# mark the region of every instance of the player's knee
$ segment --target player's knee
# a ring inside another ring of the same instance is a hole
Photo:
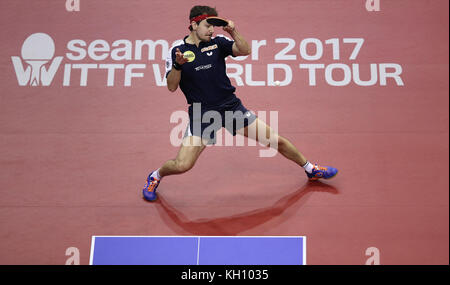
[[[286,143],[285,139],[280,136],[276,134],[271,134],[270,138],[269,138],[265,144],[266,147],[277,149],[284,147],[286,144]]]
[[[177,172],[182,173],[189,171],[193,166],[195,164],[187,161],[186,161],[177,161]]]

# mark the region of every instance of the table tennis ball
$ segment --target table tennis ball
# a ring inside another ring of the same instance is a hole
[[[280,81],[276,81],[274,82],[275,86],[280,86]]]

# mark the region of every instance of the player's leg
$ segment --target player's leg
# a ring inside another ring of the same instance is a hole
[[[159,170],[159,174],[161,178],[169,175],[180,174],[184,173],[191,169],[194,165],[198,158],[205,148],[207,142],[199,137],[195,136],[188,136],[183,139],[183,142],[175,159],[170,160],[166,161],[163,165]]]
[[[192,168],[208,142],[200,137],[194,136],[184,136],[183,142],[175,159],[169,160],[165,162],[161,168],[150,173],[150,175],[148,176],[146,185],[144,186],[143,193],[144,198],[149,201],[155,201],[157,198],[156,190],[160,183],[161,179],[165,176],[184,173]]]
[[[256,118],[254,122],[236,132],[240,134],[257,141],[266,146],[271,147],[277,149],[280,154],[302,167],[306,164],[307,160],[301,152],[287,139],[281,136],[277,133],[268,125],[264,122]]]
[[[256,118],[252,123],[247,126],[236,131],[236,133],[240,134],[257,141],[266,146],[274,148],[285,157],[296,163],[305,169],[307,176],[312,180],[316,180],[322,178],[328,179],[334,177],[337,173],[337,169],[332,167],[322,167],[318,165],[314,165],[307,160],[304,156],[289,140],[275,132],[271,127],[264,122]]]

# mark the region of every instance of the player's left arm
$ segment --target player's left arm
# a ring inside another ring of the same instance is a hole
[[[228,25],[224,27],[223,26],[223,30],[229,33],[232,38],[233,38],[234,42],[232,46],[233,56],[245,56],[250,54],[251,53],[251,49],[248,43],[244,38],[236,29],[234,24],[235,23],[230,20],[228,20]]]

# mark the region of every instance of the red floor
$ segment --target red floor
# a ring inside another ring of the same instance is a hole
[[[0,105],[0,264],[65,264],[67,247],[78,247],[82,264],[88,264],[92,235],[303,235],[307,237],[307,264],[364,264],[369,256],[364,256],[367,248],[378,247],[382,264],[449,264],[449,120],[448,1],[413,1],[382,2],[381,14],[369,14],[360,3],[340,6],[332,1],[286,1],[284,11],[259,7],[254,16],[244,17],[246,7],[238,1],[232,1],[226,6],[216,3],[220,14],[233,18],[248,40],[267,39],[268,48],[261,51],[260,61],[232,62],[253,64],[253,80],[265,80],[265,64],[278,62],[272,57],[286,45],[274,46],[274,39],[285,37],[296,39],[296,55],[300,40],[309,37],[325,40],[335,37],[365,37],[365,42],[358,60],[368,71],[369,63],[395,62],[402,65],[404,86],[398,86],[391,81],[385,86],[360,87],[353,84],[343,87],[326,85],[322,76],[317,78],[318,86],[308,86],[307,71],[297,68],[304,60],[283,62],[292,67],[294,79],[288,87],[237,87],[237,94],[248,108],[255,111],[278,111],[279,133],[290,140],[309,160],[324,165],[333,165],[339,169],[338,177],[326,182],[308,182],[303,170],[280,155],[266,159],[258,156],[259,147],[207,147],[195,167],[186,174],[164,178],[158,189],[159,201],[151,204],[142,199],[141,190],[148,173],[176,155],[178,149],[170,144],[169,135],[174,125],[169,120],[173,111],[187,109],[181,90],[171,94],[165,87],[154,86],[151,73],[144,78],[133,78],[133,87],[105,87],[105,73],[90,77],[88,86],[62,87],[62,74],[58,73],[52,86],[24,87],[18,86],[10,56],[19,56],[21,44],[28,35],[37,32],[52,33],[58,47],[56,53],[63,56],[64,48],[57,44],[79,37],[86,40],[103,39],[166,39],[171,41],[185,34],[186,19],[174,21],[164,33],[159,25],[154,32],[144,29],[156,20],[145,18],[142,10],[151,11],[157,15],[174,5],[163,1],[136,1],[134,6],[118,1],[106,8],[111,14],[99,16],[95,9],[108,1],[85,4],[78,17],[49,4],[48,8],[12,2],[0,10],[1,36],[10,40],[0,42],[2,71]],[[269,15],[280,16],[281,22],[261,22]],[[108,19],[115,19],[116,33],[108,28]],[[329,52],[321,63],[328,64],[333,62]],[[66,26],[54,25],[64,17],[68,17]],[[345,17],[353,16],[361,24],[355,25]],[[188,11],[194,2],[183,3],[184,10]],[[48,14],[48,21],[33,21],[28,19],[41,19]],[[296,28],[294,14],[303,26]],[[121,13],[136,17],[115,17]],[[343,49],[347,56],[353,49]]]

